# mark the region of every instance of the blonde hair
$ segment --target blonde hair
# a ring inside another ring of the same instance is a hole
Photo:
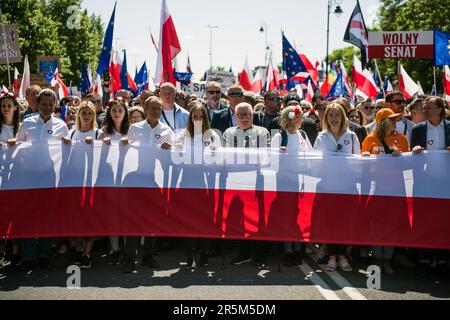
[[[291,112],[295,112],[295,109],[299,109],[300,115],[302,114],[302,111],[300,107],[298,106],[287,106],[289,107],[285,107],[281,113],[281,116],[280,127],[282,131],[286,131],[292,123],[293,121],[294,120],[289,118],[289,113]]]
[[[327,106],[325,112],[323,122],[323,131],[327,131],[331,132],[331,130],[330,126],[328,122],[328,116],[331,111],[332,110],[338,110],[341,116],[341,123],[338,134],[341,135],[349,128],[349,122],[347,118],[346,113],[344,109],[341,105],[336,103],[332,103]]]
[[[83,109],[89,109],[93,114],[93,115],[89,130],[93,130],[97,128],[96,116],[96,112],[94,104],[90,101],[83,101],[78,107],[78,109],[76,117],[76,123],[75,127],[77,131],[81,131],[81,121],[80,116]]]

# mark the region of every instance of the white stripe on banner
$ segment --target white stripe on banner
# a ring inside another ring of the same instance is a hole
[[[113,144],[109,146],[97,142],[93,145],[88,145],[83,142],[75,142],[71,145],[52,143],[23,143],[17,146],[0,149],[1,174],[0,179],[1,190],[17,190],[45,188],[94,186],[99,187],[177,187],[189,189],[219,189],[309,192],[337,194],[354,194],[443,199],[450,199],[450,153],[446,151],[426,152],[420,155],[405,153],[397,158],[389,156],[375,156],[364,158],[358,155],[349,155],[311,153],[281,154],[276,149],[222,149],[214,151],[184,152],[177,150],[170,151],[155,149],[148,145],[123,145]]]

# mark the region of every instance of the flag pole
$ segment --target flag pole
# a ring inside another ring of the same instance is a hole
[[[433,69],[434,83],[433,85],[435,89],[435,95],[437,95],[437,85],[436,81],[437,83],[436,76],[436,66],[433,66]]]
[[[375,65],[376,71],[378,74],[378,75],[380,82],[383,95],[384,99],[386,96],[386,94],[384,88],[384,83],[381,77],[381,75],[378,67],[377,60],[378,59],[374,59],[374,63]]]
[[[401,69],[401,63],[399,58],[398,63],[398,90],[400,87],[400,77],[401,71],[400,67]]]
[[[8,74],[8,80],[9,88],[11,88],[11,83],[10,66],[9,59],[7,42],[5,29],[3,21],[1,5],[0,8],[0,22],[2,25],[2,30],[4,37],[4,43],[6,54],[5,53],[6,58]]]

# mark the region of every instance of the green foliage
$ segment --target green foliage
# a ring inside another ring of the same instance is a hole
[[[73,13],[66,10],[71,6],[81,7],[82,0],[10,0],[2,3],[4,22],[17,24],[21,51],[22,56],[28,55],[31,72],[37,74],[37,56],[60,56],[61,72],[67,85],[72,81],[73,85],[78,85],[81,77],[81,63],[97,63],[98,56],[101,50],[104,29],[100,17],[93,15],[89,16],[86,10],[80,12],[80,28],[70,29],[67,23]],[[7,83],[6,66],[1,66],[0,75],[2,82]],[[14,64],[22,74],[23,63]]]

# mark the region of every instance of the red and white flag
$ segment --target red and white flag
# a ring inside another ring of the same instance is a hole
[[[16,67],[14,70],[14,80],[13,85],[14,93],[17,94],[18,92],[19,86],[18,79],[19,73]]]
[[[445,65],[444,68],[444,79],[443,77],[444,83],[444,97],[446,100],[446,101],[450,102],[450,69],[448,65]]]
[[[161,18],[161,22],[159,46],[155,77],[155,83],[158,85],[165,82],[170,82],[174,85],[176,82],[173,73],[172,61],[178,54],[181,50],[181,48],[171,14],[170,14],[165,0],[162,0]]]
[[[30,85],[30,69],[27,55],[26,54],[24,61],[24,66],[21,84],[19,92],[19,99],[24,100],[25,100],[26,95],[26,91],[27,89]]]
[[[400,63],[399,84],[399,89],[404,95],[407,100],[419,92],[419,87],[416,82],[412,80],[412,79],[405,70],[401,64]]]
[[[311,80],[308,80],[308,85],[306,95],[306,100],[310,102],[312,102],[313,97],[314,95],[314,91],[312,87]]]
[[[54,72],[54,76],[51,82],[52,87],[53,86],[57,86],[58,88],[58,93],[59,99],[69,96],[69,91],[67,87],[62,80],[61,77],[60,73],[58,72],[58,68],[56,68]]]
[[[353,67],[352,71],[353,81],[356,87],[355,95],[360,96],[366,99],[369,98],[375,98],[378,94],[378,90],[372,75],[369,70],[365,69],[363,71],[361,63],[355,55],[353,58]]]
[[[313,64],[312,62],[305,54],[299,53],[299,55],[309,74],[314,82],[317,84],[319,79],[318,70],[317,71],[318,62],[317,62]]]
[[[120,74],[123,62],[121,57],[119,51],[114,50],[112,56],[111,54],[111,59],[110,66],[109,70],[111,78],[111,90],[112,94],[114,94],[121,89],[121,78]]]
[[[264,85],[263,91],[266,92],[270,90],[278,90],[280,85],[278,68],[273,64],[272,54],[271,52],[266,72],[266,77]]]
[[[242,71],[240,74],[239,79],[239,83],[243,88],[243,89],[247,91],[251,91],[253,83],[253,75],[248,63],[248,58],[246,57],[244,66]]]

